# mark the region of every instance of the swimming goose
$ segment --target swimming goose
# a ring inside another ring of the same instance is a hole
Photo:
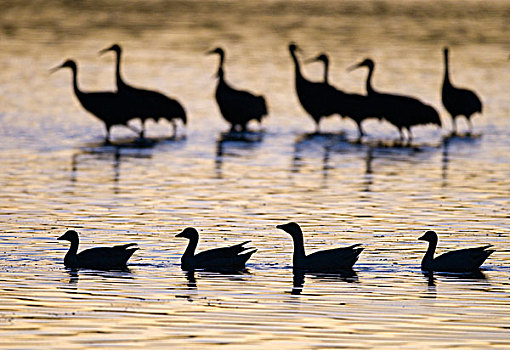
[[[428,241],[429,245],[426,253],[421,263],[422,270],[426,271],[449,272],[469,272],[478,270],[483,263],[495,250],[486,249],[493,246],[489,244],[484,246],[472,248],[456,250],[445,253],[434,258],[434,253],[437,245],[438,239],[436,232],[432,231],[427,231],[426,233],[417,239],[419,240]]]
[[[183,237],[189,239],[189,243],[184,253],[181,258],[181,269],[186,270],[202,269],[211,270],[243,270],[247,261],[257,249],[244,247],[244,245],[252,241],[247,241],[231,246],[212,249],[201,252],[195,255],[195,251],[198,244],[199,234],[195,228],[189,227],[180,232],[176,237]]]
[[[282,225],[277,225],[276,228],[281,229],[290,234],[294,242],[293,267],[295,269],[320,272],[328,271],[349,270],[355,264],[364,248],[358,247],[362,244],[356,244],[347,247],[324,250],[315,252],[309,255],[305,254],[302,230],[298,224],[294,222],[292,222]]]
[[[64,257],[64,265],[69,268],[86,268],[103,270],[116,269],[122,269],[126,268],[126,263],[135,251],[139,249],[138,247],[132,247],[137,243],[132,243],[111,247],[99,247],[87,249],[77,253],[79,242],[79,237],[77,232],[73,230],[69,230],[58,238],[58,240],[66,240],[72,243],[69,250]]]

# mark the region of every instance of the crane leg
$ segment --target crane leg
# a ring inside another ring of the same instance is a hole
[[[467,120],[469,127],[468,135],[471,135],[473,127],[472,123],[470,119],[471,118],[467,118]]]
[[[359,136],[357,140],[357,143],[361,143],[361,141],[364,135],[365,135],[360,122],[357,123],[359,134]]]
[[[410,128],[405,129],[407,130],[408,134],[408,146],[412,146],[411,145],[413,139],[413,136]]]
[[[320,128],[319,121],[316,122],[316,127],[315,134],[320,134]]]
[[[139,136],[141,139],[145,138],[145,120],[141,120],[141,130],[139,134]]]
[[[175,138],[177,135],[176,136],[177,132],[177,126],[175,120],[172,119],[171,122],[173,130],[172,138]]]
[[[457,134],[456,119],[454,116],[452,119],[452,126],[453,130],[452,131],[452,135],[455,136]]]
[[[401,128],[399,128],[400,136],[400,141],[403,143],[405,137],[404,136],[403,129]]]
[[[105,125],[106,130],[105,143],[105,144],[109,144],[111,143],[110,138],[110,130],[111,126],[107,125]]]

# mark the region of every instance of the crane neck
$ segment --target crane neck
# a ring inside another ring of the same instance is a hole
[[[79,96],[83,94],[83,92],[79,89],[77,76],[78,72],[77,71],[78,69],[76,65],[73,65],[71,68],[72,72],[73,88],[76,95]]]
[[[444,63],[445,67],[444,72],[444,80],[443,85],[451,85],[450,79],[449,76],[449,60],[448,53],[446,50],[444,53]]]
[[[376,93],[372,86],[372,78],[375,67],[374,65],[369,65],[368,68],[369,70],[366,82],[366,89],[368,95]]]
[[[297,57],[295,51],[292,50],[290,53],[295,66],[295,75],[296,81],[303,78],[302,77],[302,76],[299,62]]]
[[[329,84],[328,78],[329,72],[329,63],[328,61],[324,61],[324,83]]]
[[[121,62],[121,56],[122,52],[120,51],[116,51],[116,77],[117,89],[121,88],[126,85],[123,80],[121,74],[120,70]]]

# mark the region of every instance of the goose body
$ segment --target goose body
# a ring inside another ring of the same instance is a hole
[[[299,49],[296,44],[292,43],[289,46],[289,51],[295,67],[295,87],[298,98],[303,108],[312,118],[316,125],[316,132],[319,132],[320,128],[319,128],[321,119],[339,113],[338,104],[342,104],[345,94],[331,86],[326,82],[313,82],[306,79],[302,74],[300,64],[296,54]]]
[[[381,113],[376,109],[372,99],[368,96],[354,93],[348,93],[337,89],[336,98],[338,112],[341,116],[350,118],[355,122],[358,128],[359,136],[360,140],[365,134],[361,125],[364,120],[371,118],[381,118]],[[315,58],[314,61],[321,61],[324,65],[324,83],[330,85],[328,77],[329,67],[329,59],[326,54],[322,53]]]
[[[195,251],[198,244],[199,236],[198,231],[192,227],[188,227],[175,236],[178,237],[183,237],[188,239],[189,241],[187,248],[181,258],[181,269],[186,270],[202,269],[209,270],[244,270],[246,263],[249,259],[257,250],[249,247],[243,247],[251,241],[246,241],[238,244],[226,247],[216,248],[208,250],[195,254]]]
[[[374,107],[378,109],[385,120],[386,120],[398,128],[402,140],[404,137],[403,130],[407,130],[408,134],[408,141],[412,139],[411,127],[418,125],[434,124],[441,127],[441,121],[437,110],[433,107],[413,97],[395,94],[381,93],[375,90],[372,86],[371,81],[375,67],[375,63],[369,58],[350,68],[350,70],[362,67],[367,67],[369,71],[366,82],[367,95]]]
[[[220,60],[217,74],[218,82],[215,93],[215,98],[221,113],[225,120],[231,124],[231,131],[235,131],[238,126],[243,131],[247,131],[247,125],[251,120],[255,120],[261,123],[264,116],[268,114],[266,102],[263,96],[253,94],[247,91],[236,89],[229,85],[225,79],[224,67],[225,53],[222,48],[217,48],[208,52],[208,54],[219,54]]]
[[[130,128],[127,122],[131,119],[129,115],[130,113],[129,109],[127,109],[119,95],[113,92],[83,92],[79,87],[77,79],[78,70],[76,62],[72,60],[67,60],[62,64],[52,69],[52,72],[62,68],[70,68],[72,72],[73,85],[73,89],[76,96],[83,108],[92,114],[104,123],[106,130],[106,141],[110,142],[110,131],[112,126],[117,125],[122,125]]]
[[[442,101],[445,108],[451,116],[453,125],[453,133],[456,134],[456,118],[459,116],[465,116],[469,125],[470,131],[472,131],[472,126],[471,119],[472,115],[478,112],[482,114],[482,103],[476,93],[470,90],[456,87],[451,83],[449,75],[449,52],[448,48],[444,48],[444,63],[445,67],[444,74],[444,78],[442,86]]]
[[[318,251],[308,255],[305,254],[304,244],[302,231],[299,225],[295,222],[291,222],[283,225],[277,225],[276,227],[283,230],[291,235],[294,243],[293,264],[294,269],[318,272],[338,271],[351,269],[358,259],[363,249],[359,246],[362,244],[356,244],[346,247]]]
[[[69,230],[57,239],[60,240],[66,240],[72,243],[69,250],[64,257],[64,265],[69,268],[85,268],[105,270],[114,269],[122,269],[126,268],[126,263],[132,255],[138,248],[135,243],[128,244],[111,247],[100,247],[87,249],[77,253],[79,242],[79,237],[77,232],[73,230]]]
[[[421,263],[421,267],[423,271],[452,272],[470,272],[478,270],[483,263],[495,250],[488,249],[493,245],[486,245],[478,247],[456,250],[445,253],[434,258],[434,253],[437,245],[438,239],[436,232],[432,231],[427,231],[424,235],[418,238],[420,240],[428,241],[429,245],[426,253]]]
[[[99,52],[102,53],[111,51],[116,53],[116,76],[117,92],[125,105],[129,107],[130,118],[140,118],[142,125],[142,129],[139,136],[144,137],[145,131],[145,122],[151,119],[157,122],[161,119],[166,119],[172,124],[174,137],[176,133],[176,124],[175,120],[181,120],[185,126],[187,122],[186,112],[183,107],[177,100],[170,98],[163,94],[156,91],[138,88],[127,84],[122,77],[120,70],[122,50],[119,45],[115,44],[110,47]]]

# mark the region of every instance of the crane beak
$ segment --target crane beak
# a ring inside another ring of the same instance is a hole
[[[49,70],[50,71],[50,75],[51,74],[57,71],[62,68],[63,68],[63,65],[59,65],[59,66],[54,67]]]
[[[216,54],[215,53],[217,52],[214,50],[208,50],[210,51],[206,51],[205,54],[206,55]]]
[[[316,57],[312,58],[311,58],[304,61],[305,65],[306,64],[312,63],[318,61],[318,58]]]
[[[347,71],[350,72],[357,69],[358,68],[362,66],[358,63],[358,64],[353,65],[347,68]]]
[[[110,51],[112,51],[111,47],[103,49],[98,52],[99,55],[102,55]]]

